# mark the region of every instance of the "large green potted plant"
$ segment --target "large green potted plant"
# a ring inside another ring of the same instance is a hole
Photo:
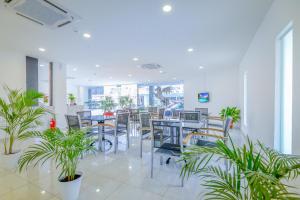
[[[183,159],[187,164],[183,166],[181,176],[188,177],[193,174],[201,177],[203,182],[202,185],[205,189],[204,199],[245,200],[269,200],[274,199],[279,200],[296,199],[300,199],[299,195],[290,192],[290,187],[285,183],[289,180],[296,179],[300,172],[300,157],[291,155],[283,155],[259,142],[256,145],[248,139],[247,143],[240,147],[236,146],[231,139],[229,145],[220,140],[217,142],[215,147],[202,147],[198,146],[192,147],[183,153]],[[222,167],[215,164],[215,160],[219,160],[221,165],[224,159],[227,164],[227,169],[225,163]]]
[[[121,96],[119,99],[119,104],[122,109],[130,108],[131,107],[133,103],[133,99],[128,96]]]
[[[227,108],[223,108],[220,113],[220,117],[224,120],[227,118],[225,117],[232,117],[232,121],[230,127],[231,128],[233,128],[234,123],[237,123],[240,119],[240,109],[239,109],[236,107],[225,107]]]
[[[20,172],[33,164],[33,166],[37,166],[40,162],[43,165],[47,160],[52,159],[56,162],[56,166],[60,169],[60,173],[58,179],[60,185],[62,200],[74,200],[78,198],[79,194],[82,177],[82,173],[77,171],[80,156],[82,156],[85,152],[92,151],[92,152],[96,149],[91,145],[93,141],[91,138],[86,137],[85,133],[79,130],[70,130],[67,132],[63,132],[58,129],[50,129],[43,132],[36,132],[32,134],[32,137],[36,137],[40,139],[40,143],[34,144],[28,147],[28,148],[21,156],[18,162],[19,170]]]
[[[40,119],[46,112],[46,108],[36,106],[39,99],[44,95],[34,90],[29,90],[25,91],[9,89],[8,87],[4,87],[7,94],[7,98],[0,98],[0,118],[5,122],[0,127],[0,129],[6,134],[3,141],[4,147],[4,155],[10,155],[14,154],[19,151],[14,150],[14,145],[16,140],[25,139],[37,126],[41,124]]]

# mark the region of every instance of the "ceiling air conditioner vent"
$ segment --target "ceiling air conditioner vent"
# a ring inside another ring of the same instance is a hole
[[[59,28],[74,22],[80,20],[80,17],[58,4],[48,0],[5,0],[6,5],[14,11],[17,15],[29,20],[38,24],[47,26],[51,28]]]
[[[142,64],[141,67],[143,69],[154,70],[162,68],[162,66],[156,63],[150,63],[146,64]]]

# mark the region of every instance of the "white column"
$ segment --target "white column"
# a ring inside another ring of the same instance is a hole
[[[54,62],[53,67],[53,104],[56,116],[57,126],[57,127],[61,129],[65,129],[67,127],[65,117],[64,115],[67,113],[67,103],[66,84],[66,66],[63,64]]]

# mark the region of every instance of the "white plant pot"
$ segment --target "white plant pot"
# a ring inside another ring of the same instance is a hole
[[[9,170],[15,170],[17,168],[18,162],[19,159],[21,155],[21,151],[19,150],[17,151],[15,151],[15,153],[7,155],[4,155],[0,156],[4,159],[1,159],[1,165],[5,168]]]
[[[82,178],[82,174],[81,172],[75,173],[80,176],[76,179],[72,181],[68,182],[61,182],[61,180],[59,180],[59,182],[61,197],[64,200],[77,200],[79,196],[80,189]]]

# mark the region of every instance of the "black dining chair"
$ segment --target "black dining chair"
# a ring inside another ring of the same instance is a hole
[[[140,125],[140,156],[142,159],[143,145],[143,140],[144,140],[150,137],[151,129],[150,122],[151,118],[151,114],[148,112],[141,112],[139,113]]]
[[[160,108],[158,112],[158,119],[164,119],[165,109],[166,108]]]
[[[81,120],[79,115],[65,115],[65,117],[67,124],[69,130],[80,130],[84,132],[86,137],[90,137],[93,138],[93,137],[98,135],[99,133],[99,129],[96,127],[82,127]],[[96,139],[92,141],[91,146],[95,144],[96,140]],[[83,154],[82,153],[81,158],[83,158]]]
[[[197,139],[196,145],[201,146],[214,146],[216,145],[215,141],[208,140],[212,138],[216,139],[220,139],[224,141],[225,143],[228,141],[229,135],[230,125],[232,121],[232,119],[231,117],[227,117],[225,120],[224,127],[221,129],[213,128],[207,127],[209,128],[204,127],[199,129],[199,132],[195,132],[189,133],[185,139],[184,140],[184,144],[187,144],[193,136],[207,136],[204,138],[202,137]]]
[[[93,136],[99,133],[98,130],[98,129],[99,128],[90,126],[88,127],[83,127],[81,121],[80,116],[78,115],[65,115],[65,118],[67,123],[68,129],[72,129],[81,130],[86,132],[86,136]]]
[[[151,107],[148,107],[148,112],[151,113],[158,113],[158,107],[153,107],[155,106]]]
[[[179,113],[179,118],[181,121],[188,122],[193,122],[197,123],[200,122],[201,119],[200,112],[196,111],[182,111],[180,112]]]
[[[182,112],[182,110],[174,109],[173,108],[172,113],[173,113],[172,118],[177,119],[179,119],[180,112]]]
[[[127,141],[127,148],[129,148],[129,136],[130,132],[129,125],[129,112],[124,112],[122,113],[117,113],[116,115],[116,119],[114,125],[109,125],[107,129],[105,129],[100,133],[103,135],[108,135],[114,137],[114,153],[116,153],[118,148],[118,138],[121,136],[126,135]],[[101,136],[100,138],[102,138]]]
[[[180,158],[181,155],[184,149],[183,143],[182,126],[180,121],[166,120],[152,120],[151,123],[151,135],[152,133],[151,142],[151,178],[153,178],[153,167],[154,153],[159,153],[160,155],[160,163],[162,166],[164,158],[163,157],[164,155],[168,156],[167,162],[172,158],[176,159]],[[182,180],[181,184],[183,187],[183,177]]]
[[[86,126],[92,126],[92,115],[91,111],[78,111],[77,114],[78,115],[80,116],[81,124],[83,127]]]

